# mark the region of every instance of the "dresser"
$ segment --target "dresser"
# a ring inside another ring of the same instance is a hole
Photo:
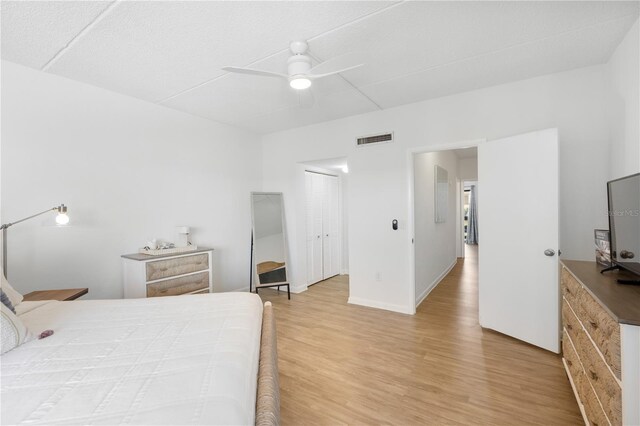
[[[602,267],[594,262],[563,260],[561,274],[562,304],[562,349],[564,366],[586,424],[597,425],[640,425],[640,286],[619,285],[615,279],[627,277],[623,272],[616,271],[600,274]]]
[[[171,296],[187,294],[196,294],[213,292],[212,269],[212,249],[202,248],[186,253],[153,256],[145,254],[128,254],[122,256],[124,292],[124,298],[137,298]]]

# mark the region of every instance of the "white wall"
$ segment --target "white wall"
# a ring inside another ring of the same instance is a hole
[[[416,306],[421,302],[455,264],[456,260],[456,225],[458,214],[456,207],[456,177],[458,173],[458,159],[454,151],[440,151],[414,155],[414,182],[415,264],[415,286]],[[435,185],[434,170],[436,165],[448,171],[448,212],[444,223],[435,223]]]
[[[114,298],[122,296],[120,254],[133,252],[153,237],[174,240],[176,225],[190,225],[194,243],[214,247],[214,284],[218,291],[248,287],[251,226],[249,192],[260,189],[260,164],[261,150],[258,137],[251,133],[190,116],[173,110],[3,61],[2,78],[2,222],[15,220],[63,202],[69,206],[71,226],[60,228],[54,226],[54,213],[12,227],[9,231],[9,280],[20,291],[89,286],[88,298]]]
[[[458,179],[461,181],[473,181],[477,180],[478,174],[478,167],[477,156],[472,158],[462,158],[458,160]]]
[[[263,137],[263,190],[284,192],[287,215],[293,279],[293,285],[303,289],[306,275],[305,252],[304,180],[299,161],[348,156],[349,172],[349,249],[350,301],[403,312],[413,312],[414,297],[409,269],[412,236],[408,230],[410,149],[446,144],[483,138],[494,139],[541,129],[557,127],[560,133],[561,191],[561,229],[563,258],[593,259],[593,229],[607,225],[605,183],[608,177],[608,165],[602,163],[608,156],[608,130],[605,108],[605,66],[596,66],[512,83],[267,135]],[[395,131],[395,142],[386,144],[356,148],[355,137],[389,131]],[[393,231],[390,224],[394,218],[400,220],[400,230]]]
[[[348,180],[348,174],[343,173],[340,175],[341,205],[341,244],[341,274],[349,274],[349,260],[348,221],[349,214],[348,203],[348,193],[349,189]]]
[[[613,54],[607,65],[607,74],[609,89],[608,110],[609,114],[612,149],[611,154],[611,171],[610,178],[616,178],[640,172],[640,48],[640,38],[639,25],[637,21]]]

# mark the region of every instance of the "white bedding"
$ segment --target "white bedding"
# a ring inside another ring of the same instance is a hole
[[[262,303],[257,295],[246,293],[222,293],[201,295],[120,300],[91,300],[67,302],[22,302],[18,315],[35,335],[49,328],[55,331],[53,335],[41,340],[33,340],[1,356],[1,423],[5,425],[22,423],[45,424],[254,424],[262,313]]]

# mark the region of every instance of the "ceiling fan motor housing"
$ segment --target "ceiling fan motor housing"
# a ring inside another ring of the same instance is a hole
[[[303,75],[307,75],[311,68],[311,60],[309,56],[302,54],[298,54],[291,56],[288,60],[288,72],[289,76]]]

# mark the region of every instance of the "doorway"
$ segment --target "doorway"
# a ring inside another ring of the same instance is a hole
[[[468,241],[470,226],[469,218],[471,183],[477,181],[477,147],[413,153],[413,190],[414,246],[415,302],[416,308],[453,268],[459,259],[465,256],[465,247]],[[474,217],[475,234],[477,234],[477,216]]]
[[[559,243],[558,198],[558,129],[553,128],[487,141],[481,141],[471,144],[477,147],[477,178],[482,192],[479,196],[478,211],[481,222],[482,249],[478,251],[478,290],[479,322],[482,326],[557,353],[559,349],[559,335],[558,261],[554,258]],[[409,182],[411,186],[410,210],[413,229],[411,269],[415,291],[409,293],[418,305],[449,271],[445,263],[443,272],[438,276],[438,266],[442,271],[443,263],[427,269],[421,263],[434,262],[435,257],[425,257],[420,246],[430,248],[436,256],[445,251],[449,254],[448,247],[442,247],[436,237],[420,229],[424,209],[420,209],[420,198],[426,198],[420,186],[419,162],[423,153],[439,153],[462,145],[453,144],[435,148],[409,151],[410,165]],[[527,187],[527,197],[515,197],[522,187]],[[448,179],[438,186],[450,189],[454,182]],[[425,270],[436,277],[433,281],[425,280]],[[458,166],[453,161],[449,155],[449,168]],[[425,236],[434,240],[430,245]],[[530,318],[541,318],[537,322]]]
[[[305,213],[306,245],[306,282],[307,286],[315,285],[338,275],[348,275],[348,247],[346,227],[346,196],[348,167],[346,158],[329,159],[314,161],[304,163]]]

